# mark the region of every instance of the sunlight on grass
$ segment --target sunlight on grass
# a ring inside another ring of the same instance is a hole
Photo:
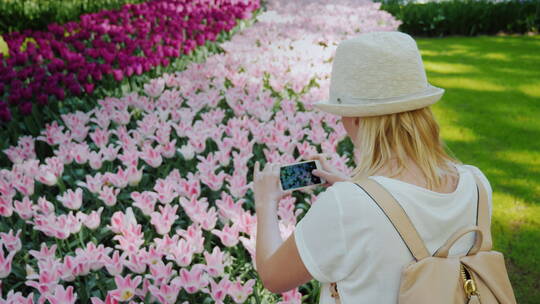
[[[487,53],[480,55],[484,58],[500,60],[508,61],[512,60],[508,57],[508,54],[500,53]]]
[[[527,204],[509,195],[497,191],[493,193],[493,202],[494,206],[493,211],[493,216],[500,218],[502,222],[506,222],[510,220],[519,221],[527,221],[528,217],[528,212],[531,207]]]
[[[463,126],[461,126],[455,123],[452,118],[458,116],[458,113],[450,109],[439,110],[438,107],[433,107],[432,110],[436,118],[439,122],[442,127],[440,133],[441,138],[445,141],[453,141],[472,142],[478,139],[472,130]],[[442,99],[441,102],[445,102]]]
[[[536,97],[539,98],[540,96],[540,81],[538,81],[531,84],[526,84],[520,85],[516,88],[523,93],[532,97]]]
[[[460,77],[429,77],[430,81],[442,83],[444,84],[443,88],[456,88],[473,90],[478,91],[484,91],[501,92],[507,90],[506,86],[502,86],[489,81],[472,78]]]
[[[476,140],[477,140],[477,138],[473,132],[469,129],[463,127],[455,126],[449,126],[447,127],[441,131],[441,136],[445,141],[450,140],[455,141],[472,142]]]
[[[428,71],[445,74],[468,73],[478,72],[478,69],[472,66],[456,63],[451,64],[443,62],[435,62],[432,61],[424,63],[424,68]]]
[[[441,52],[434,51],[432,50],[420,49],[420,52],[422,57],[427,56],[437,56],[441,55]],[[424,66],[426,64],[425,60],[424,62]]]
[[[505,159],[523,163],[529,165],[538,165],[540,170],[540,151],[525,151],[513,150],[507,149],[509,150],[497,151],[495,156],[499,157],[506,158]]]

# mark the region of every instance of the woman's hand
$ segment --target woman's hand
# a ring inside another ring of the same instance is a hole
[[[253,177],[253,188],[255,201],[256,205],[262,206],[264,204],[276,204],[275,208],[277,208],[277,204],[279,199],[290,192],[281,190],[279,184],[279,180],[280,164],[276,164],[266,163],[265,167],[263,171],[259,171],[259,163],[257,160],[255,163]]]
[[[334,169],[329,163],[327,159],[325,154],[317,154],[310,156],[306,159],[313,160],[317,159],[322,167],[322,170],[315,169],[312,172],[313,175],[323,178],[328,182],[323,185],[328,186],[332,185],[336,182],[338,182],[350,180],[350,177]]]

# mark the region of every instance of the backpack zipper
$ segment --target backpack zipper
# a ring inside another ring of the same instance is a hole
[[[466,267],[463,263],[460,264],[461,267],[460,271],[463,282],[463,287],[468,299],[473,295],[480,297],[480,295],[478,292],[476,283],[474,280],[470,269]]]

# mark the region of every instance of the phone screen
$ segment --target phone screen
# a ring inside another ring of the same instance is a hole
[[[311,173],[312,170],[316,169],[315,161],[309,161],[296,164],[285,166],[280,167],[280,179],[283,190],[288,190],[307,186],[322,183],[321,178]]]

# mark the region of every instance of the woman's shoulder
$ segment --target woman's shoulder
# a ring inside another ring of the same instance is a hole
[[[477,176],[478,176],[481,181],[484,185],[486,189],[486,191],[490,194],[492,193],[492,189],[489,181],[487,177],[479,167],[469,164],[463,164],[459,165],[455,165],[459,168],[462,168],[468,170]]]
[[[347,209],[349,205],[353,205],[357,208],[363,205],[361,202],[369,203],[371,200],[370,195],[362,188],[360,184],[351,180],[346,181],[336,182],[326,189],[332,191],[336,198],[339,204],[343,206],[342,208]]]

